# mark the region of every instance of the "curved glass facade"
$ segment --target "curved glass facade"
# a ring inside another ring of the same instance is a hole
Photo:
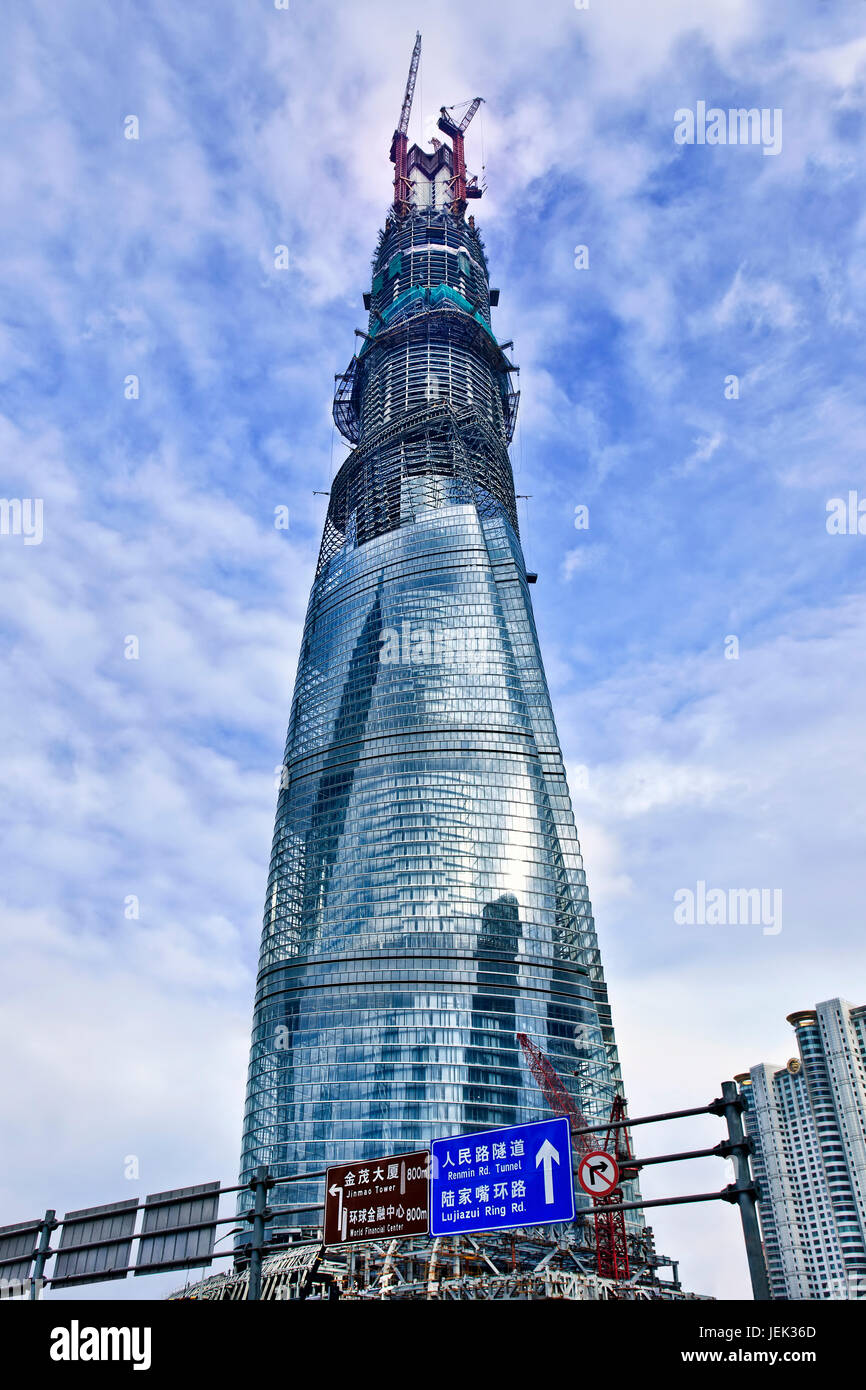
[[[524,1031],[546,1052],[587,1115],[606,1120],[618,1081],[616,1052],[583,867],[539,648],[517,526],[508,444],[517,402],[510,363],[491,332],[486,259],[475,228],[443,209],[389,219],[374,261],[368,339],[338,384],[334,418],[356,447],[335,480],[302,643],[277,812],[260,957],[241,1174],[243,1182],[264,1162],[278,1179],[344,1161],[419,1148],[438,1135],[543,1118],[550,1112],[522,1057],[516,1034]],[[272,1203],[321,1201],[323,1181],[275,1188]]]

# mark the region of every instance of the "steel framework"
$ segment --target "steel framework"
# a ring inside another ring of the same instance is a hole
[[[513,482],[506,449],[496,434],[475,410],[455,411],[447,402],[423,405],[389,425],[384,425],[347,458],[333,483],[319,557],[318,574],[346,545],[355,546],[400,526],[421,509],[453,503],[474,503],[482,517],[504,509],[516,531],[517,521]]]
[[[489,1233],[480,1238],[469,1236],[370,1243],[363,1246],[325,1249],[317,1241],[301,1244],[263,1260],[261,1298],[271,1300],[339,1297],[354,1300],[578,1300],[675,1300],[701,1297],[684,1292],[677,1283],[659,1280],[651,1266],[644,1265],[627,1281],[602,1278],[594,1270],[594,1247],[587,1227],[580,1225]],[[173,1299],[244,1300],[248,1297],[248,1274],[244,1271],[214,1275],[175,1291]]]

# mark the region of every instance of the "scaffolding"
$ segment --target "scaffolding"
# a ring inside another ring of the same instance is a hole
[[[333,483],[318,563],[318,574],[346,547],[352,548],[414,520],[421,510],[459,503],[473,503],[481,517],[505,513],[517,534],[516,499],[506,444],[493,427],[473,407],[458,411],[447,402],[422,403],[390,423],[383,423],[344,463]]]
[[[309,1237],[263,1261],[261,1297],[270,1301],[339,1298],[370,1301],[501,1300],[533,1301],[552,1299],[579,1301],[691,1300],[705,1297],[683,1291],[676,1279],[662,1280],[657,1269],[672,1262],[651,1254],[651,1232],[643,1243],[644,1259],[637,1241],[633,1244],[634,1267],[629,1281],[600,1278],[595,1270],[595,1248],[591,1225],[580,1218],[572,1225],[486,1233],[482,1236],[421,1237],[328,1248]],[[246,1270],[215,1275],[177,1290],[171,1299],[246,1300],[250,1278]]]
[[[319,575],[335,556],[415,520],[419,512],[457,503],[473,503],[482,517],[499,511],[519,535],[514,484],[507,450],[515,429],[519,397],[514,381],[518,369],[494,335],[490,322],[491,294],[484,248],[476,229],[445,211],[426,209],[387,222],[374,258],[372,287],[363,297],[369,312],[367,331],[355,330],[362,341],[345,370],[335,376],[333,415],[338,429],[353,449],[333,481],[319,560]]]

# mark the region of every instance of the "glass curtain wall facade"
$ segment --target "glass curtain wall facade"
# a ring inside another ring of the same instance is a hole
[[[288,1175],[426,1146],[435,1136],[545,1118],[550,1112],[522,1057],[516,1034],[524,1031],[547,1053],[586,1115],[606,1120],[619,1080],[616,1048],[586,882],[538,640],[519,533],[508,448],[517,407],[516,369],[492,333],[487,261],[474,221],[445,200],[450,151],[444,144],[433,157],[413,147],[414,195],[402,210],[392,209],[374,256],[367,337],[337,384],[334,419],[353,448],[334,482],[304,630],[277,809],[256,996],[241,1175],[243,1182],[264,1162],[278,1180],[272,1203],[322,1201],[324,1180],[278,1185]],[[283,1226],[315,1224],[309,1214],[275,1219],[271,1237]]]

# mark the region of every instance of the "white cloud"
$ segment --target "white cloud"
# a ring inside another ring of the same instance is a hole
[[[578,572],[597,566],[601,561],[604,555],[604,547],[587,542],[566,552],[562,564],[562,580],[567,583]]]

